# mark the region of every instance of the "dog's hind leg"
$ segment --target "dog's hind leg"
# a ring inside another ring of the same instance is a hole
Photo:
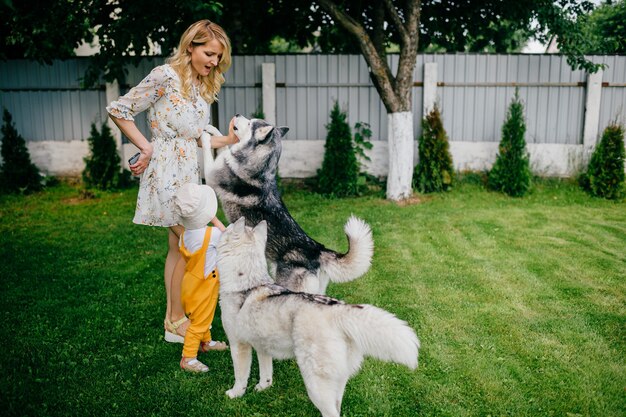
[[[229,390],[225,393],[231,398],[241,397],[245,392],[250,372],[252,355],[252,349],[251,345],[239,342],[231,344],[231,355],[233,362],[235,377],[235,385]]]
[[[342,384],[334,378],[323,377],[319,375],[309,374],[304,380],[308,395],[311,400],[321,413],[323,417],[340,417],[341,403],[347,377]]]
[[[340,363],[335,362],[334,357],[327,356],[331,352],[317,351],[318,355],[312,355],[310,349],[303,349],[299,352],[296,352],[296,359],[302,375],[309,398],[321,413],[323,417],[340,417],[340,411],[343,394],[349,375]],[[341,357],[341,351],[337,357]]]
[[[257,351],[257,355],[259,364],[259,375],[260,373],[259,383],[255,387],[255,391],[261,391],[271,386],[273,377],[273,370],[272,357],[264,352]]]
[[[349,377],[348,375],[341,375],[336,382],[337,389],[335,392],[336,398],[335,400],[337,404],[338,410],[341,410],[342,401],[345,390]]]

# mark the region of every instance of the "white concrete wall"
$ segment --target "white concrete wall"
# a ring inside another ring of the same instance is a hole
[[[86,141],[71,141],[67,142],[49,141],[27,143],[32,160],[45,174],[64,176],[79,176],[84,168],[84,158],[88,153],[88,145]],[[533,173],[541,176],[556,177],[573,177],[583,169],[584,145],[531,144],[527,144]],[[281,178],[305,178],[315,176],[322,163],[324,155],[324,140],[285,140],[279,167]],[[499,143],[487,142],[464,142],[452,141],[450,147],[455,169],[459,171],[481,171],[490,169],[495,160]],[[366,152],[372,161],[363,161],[364,169],[370,174],[380,177],[386,177],[388,170],[388,147],[386,142],[374,141],[372,149]],[[133,144],[124,144],[123,165],[127,169],[127,160],[138,150]],[[417,142],[414,140],[414,165],[417,164]],[[198,155],[202,171],[202,156]]]
[[[89,150],[87,141],[69,141],[65,142],[55,141],[39,141],[37,142],[27,142],[27,146],[31,157],[31,161],[45,174],[59,176],[76,176],[80,175],[85,165],[83,158],[87,156]]]

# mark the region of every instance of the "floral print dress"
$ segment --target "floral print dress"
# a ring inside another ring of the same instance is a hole
[[[181,92],[181,85],[178,74],[167,64],[155,68],[136,86],[125,95],[110,104],[106,109],[112,116],[128,120],[134,120],[134,116],[148,108],[148,120],[152,136],[153,154],[148,166],[141,176],[136,208],[133,223],[167,227],[181,223],[173,205],[173,196],[180,186],[189,182],[200,183],[196,140],[209,125],[210,119],[209,106],[193,86],[192,99],[185,99]]]

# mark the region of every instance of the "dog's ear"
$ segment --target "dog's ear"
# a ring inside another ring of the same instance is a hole
[[[255,226],[254,231],[255,238],[261,241],[266,242],[267,238],[267,221],[263,220],[256,225],[258,226]]]
[[[278,127],[277,130],[279,134],[280,137],[284,137],[287,133],[289,131],[289,127],[285,126],[280,126],[282,127]]]
[[[243,233],[243,232],[245,229],[245,219],[242,215],[234,224],[234,231],[237,233]]]
[[[268,136],[270,133],[274,128],[273,126],[269,125],[258,128],[258,129],[255,130],[255,139],[260,142],[264,141]]]

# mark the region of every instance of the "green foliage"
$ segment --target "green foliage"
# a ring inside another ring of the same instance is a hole
[[[499,152],[496,158],[494,165],[489,173],[488,182],[488,186],[493,190],[499,191],[515,197],[519,197],[525,195],[530,188],[531,182],[531,174],[528,155],[526,151],[525,133],[526,129],[523,105],[519,97],[518,89],[516,89],[515,95],[509,107],[506,120],[502,128],[502,137],[499,146]]]
[[[153,49],[151,42],[157,42],[163,55],[170,55],[178,45],[180,37],[190,24],[201,19],[207,19],[224,24],[226,32],[228,28],[227,22],[220,22],[223,8],[221,3],[210,0],[182,0],[174,3],[162,0],[135,0],[131,2],[124,2],[120,12],[119,3],[106,0],[90,0],[90,5],[86,7],[84,13],[90,18],[93,35],[98,37],[99,50],[90,60],[90,64],[84,76],[84,84],[88,86],[96,84],[101,76],[107,81],[115,79],[122,83],[126,82],[126,66],[130,62],[137,65],[144,55]],[[54,0],[72,2],[74,0]],[[74,10],[77,6],[68,6]]]
[[[588,167],[587,172],[581,176],[581,186],[592,195],[609,199],[618,199],[624,196],[625,185],[624,162],[625,158],[624,141],[624,127],[617,124],[613,124],[606,127],[600,140],[593,152]]]
[[[311,8],[311,0],[284,0],[221,2],[210,0],[182,0],[174,3],[163,0],[137,0],[125,2],[120,12],[119,3],[108,0],[49,0],[44,8],[35,0],[6,1],[0,8],[0,58],[28,58],[48,62],[56,58],[66,58],[74,55],[74,49],[84,41],[91,42],[98,36],[100,50],[92,59],[84,79],[87,86],[96,83],[101,75],[107,80],[117,79],[123,83],[126,75],[124,67],[129,61],[136,62],[151,49],[151,41],[159,44],[163,55],[169,55],[177,45],[180,37],[189,24],[204,17],[222,24],[230,38],[234,53],[259,54],[294,51],[308,47],[326,53],[361,53],[358,39],[337,22],[331,20],[321,7]],[[598,67],[583,57],[589,41],[575,18],[591,11],[594,4],[588,0],[560,0],[556,2],[541,0],[502,0],[495,2],[422,0],[418,50],[502,52],[518,51],[532,34],[545,42],[556,34],[561,51],[574,67],[593,70]],[[333,2],[364,27],[379,51],[402,44],[401,35],[395,24],[390,24],[384,2],[366,2],[359,0],[344,0]],[[617,15],[603,27],[613,27],[613,34],[624,33],[622,15]],[[406,5],[394,2],[397,13],[405,15]],[[615,4],[623,8],[623,1]]]
[[[318,172],[318,190],[323,194],[341,197],[356,195],[357,191],[358,169],[358,165],[354,147],[351,129],[346,120],[347,116],[346,112],[341,110],[338,103],[336,101],[330,113],[331,121],[326,127],[328,131],[325,146],[325,153],[321,169]]]
[[[85,168],[82,173],[82,177],[85,184],[88,188],[95,188],[103,190],[107,190],[126,187],[130,182],[130,175],[128,169],[121,173],[120,159],[115,141],[107,124],[103,122],[101,131],[99,132],[95,123],[92,122],[90,136],[88,139],[90,154],[84,158],[85,164]]]
[[[542,0],[502,0],[494,2],[422,0],[420,8],[419,35],[418,51],[456,52],[468,51],[477,52],[518,52],[530,38],[534,37],[546,43],[555,35],[560,49],[572,68],[594,72],[603,65],[593,63],[584,56],[588,41],[577,18],[591,11],[595,5],[590,0],[561,0],[557,2]],[[403,43],[399,31],[385,19],[385,7],[383,2],[365,2],[357,0],[332,1],[352,19],[364,27],[380,54],[384,56],[384,46]],[[311,26],[319,31],[318,46],[323,52],[342,53],[361,53],[358,36],[337,24],[330,24],[324,14],[318,11],[311,13]],[[407,14],[407,3],[394,2],[396,10],[401,14]]]
[[[530,7],[512,7],[505,1],[493,2],[487,7],[480,3],[458,2],[424,1],[421,14],[430,18],[421,24],[428,29],[420,37],[419,51],[476,52],[489,52],[494,53],[519,52],[531,34],[527,22],[531,13]]]
[[[0,192],[14,193],[16,192],[29,193],[43,189],[42,178],[38,168],[31,162],[30,155],[23,137],[18,133],[16,128],[12,121],[12,116],[8,110],[4,108],[3,119],[3,125],[1,129],[3,139],[0,152],[2,157],[2,166],[0,166]]]
[[[274,54],[291,53],[295,53],[302,52],[302,48],[296,43],[292,41],[289,41],[280,36],[276,36],[270,40],[268,47],[268,52]]]
[[[0,58],[27,58],[50,64],[53,59],[67,58],[75,55],[74,49],[79,46],[83,39],[88,42],[93,41],[92,25],[90,19],[90,12],[96,12],[90,5],[83,5],[84,1],[78,2],[74,0],[49,0],[44,3],[33,0],[3,0],[0,4]]]
[[[449,145],[448,138],[443,125],[439,109],[436,105],[433,109],[422,121],[422,134],[419,139],[418,145],[419,163],[414,169],[413,178],[413,184],[414,188],[421,192],[425,193],[446,191],[451,188],[454,177],[454,169],[451,155],[449,151]]]
[[[535,33],[535,37],[546,44],[555,36],[561,54],[567,57],[567,61],[571,68],[586,71],[592,73],[605,66],[604,64],[597,64],[587,59],[584,55],[588,50],[591,40],[585,32],[583,24],[584,19],[577,19],[578,16],[583,16],[591,11],[594,6],[590,1],[579,1],[566,0],[557,2],[548,2],[538,1],[532,6],[538,24]]]
[[[611,4],[608,2],[601,5],[590,14],[579,17],[584,29],[584,34],[588,42],[585,47],[585,53],[590,54],[626,54],[626,0],[621,0]]]

